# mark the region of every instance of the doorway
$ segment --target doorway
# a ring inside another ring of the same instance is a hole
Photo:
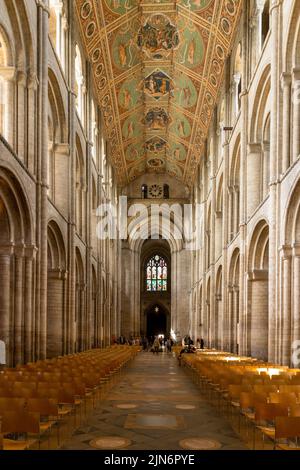
[[[167,336],[168,332],[167,331],[167,313],[165,309],[160,305],[154,305],[146,312],[147,320],[147,337],[149,338],[154,337],[158,335],[162,335]]]

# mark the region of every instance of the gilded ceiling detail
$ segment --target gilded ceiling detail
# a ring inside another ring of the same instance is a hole
[[[225,60],[229,54],[240,13],[242,0],[76,0],[77,12],[87,52],[92,64],[95,84],[102,112],[106,135],[110,144],[112,159],[121,186],[145,173],[168,173],[191,186],[201,156],[223,75]]]

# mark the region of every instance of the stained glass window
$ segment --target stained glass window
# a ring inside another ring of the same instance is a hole
[[[167,291],[168,269],[166,260],[160,256],[156,255],[149,260],[146,267],[147,289],[148,292],[163,292]]]

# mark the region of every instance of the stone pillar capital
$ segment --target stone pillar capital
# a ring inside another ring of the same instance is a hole
[[[233,75],[233,80],[236,86],[240,83],[241,77],[241,73],[237,73]]]
[[[7,81],[14,81],[16,78],[16,68],[12,66],[0,66],[0,77]]]
[[[50,11],[47,0],[46,1],[44,0],[36,0],[36,5],[46,12],[50,18]]]
[[[28,75],[27,84],[28,88],[33,90],[36,91],[38,87],[39,83],[38,78],[36,74],[37,73],[30,73],[29,77]]]
[[[265,6],[266,1],[264,0],[256,0],[256,14],[258,15],[262,14],[263,11]]]
[[[292,77],[290,73],[285,72],[281,74],[281,85],[283,89],[286,87],[290,87],[292,81]]]
[[[25,255],[25,245],[19,245],[14,247],[14,254],[16,257],[17,258],[23,258]]]
[[[300,243],[295,243],[294,245],[293,243],[292,249],[292,253],[294,257],[300,258]]]
[[[24,87],[26,86],[27,82],[27,75],[24,71],[20,70],[18,70],[16,74],[16,79],[18,84]]]
[[[252,271],[248,272],[248,277],[249,281],[260,281],[267,280],[268,278],[268,272],[267,270],[259,269],[253,269]]]
[[[5,256],[9,257],[13,254],[13,250],[14,248],[13,244],[10,244],[10,245],[3,246],[5,245],[0,246],[0,256]]]
[[[85,291],[87,286],[86,285],[85,283],[77,283],[76,286],[77,291],[85,292],[83,291]]]
[[[30,260],[34,260],[36,257],[37,251],[38,253],[38,248],[35,246],[26,246],[25,249],[25,257],[29,259]]]
[[[282,259],[285,260],[287,260],[291,258],[292,256],[292,247],[287,245],[282,245],[284,246],[281,246],[279,251],[280,251]]]
[[[69,25],[68,20],[66,16],[67,15],[63,15],[62,18],[62,26],[64,31],[67,32],[69,29]]]
[[[70,148],[69,144],[65,143],[55,143],[54,147],[54,151],[60,154],[68,156],[70,155]]]
[[[263,152],[270,152],[270,142],[264,141],[262,144],[262,148]]]
[[[249,143],[248,146],[248,153],[251,154],[257,154],[261,152],[261,144],[259,143]]]
[[[300,81],[300,68],[293,68],[292,71],[292,76],[293,84],[295,84],[295,83]]]

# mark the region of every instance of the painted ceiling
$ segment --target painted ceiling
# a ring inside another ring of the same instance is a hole
[[[197,167],[203,151],[211,119],[223,77],[225,61],[230,51],[241,9],[243,0],[76,0],[77,13],[85,46],[93,68],[94,81],[102,111],[106,137],[110,143],[111,157],[120,185],[124,186],[137,177],[148,172],[166,173],[179,179],[189,186],[193,183]]]

